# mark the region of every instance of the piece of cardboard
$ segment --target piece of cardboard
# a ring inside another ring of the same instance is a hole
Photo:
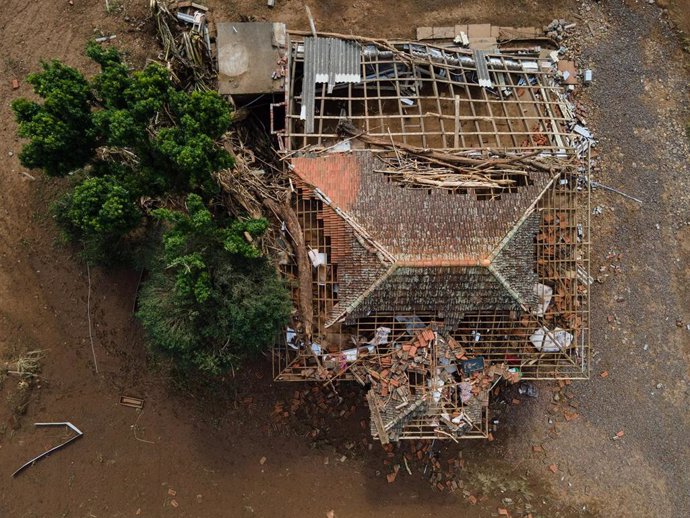
[[[575,85],[579,84],[579,81],[577,73],[577,68],[574,62],[565,60],[559,60],[557,65],[558,69],[561,73],[568,72],[568,77],[563,82],[567,85]]]

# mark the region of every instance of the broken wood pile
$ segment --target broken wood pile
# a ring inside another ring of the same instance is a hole
[[[42,350],[32,350],[24,353],[14,360],[6,362],[0,366],[0,377],[6,374],[15,375],[24,378],[36,377],[41,369],[41,361],[45,356],[45,352]]]
[[[391,441],[397,441],[404,436],[409,425],[424,428],[441,437],[459,438],[471,431],[487,434],[482,422],[483,411],[488,405],[489,391],[499,379],[504,378],[514,382],[519,379],[519,374],[510,371],[505,364],[485,366],[483,357],[469,358],[466,350],[450,336],[444,337],[428,327],[415,333],[410,341],[381,348],[379,354],[369,354],[360,356],[350,369],[355,378],[364,383],[370,383],[371,387],[367,395],[371,416],[371,434],[385,445]]]
[[[233,167],[214,173],[215,178],[225,194],[230,197],[229,203],[225,204],[228,208],[237,211],[232,215],[239,216],[247,214],[254,218],[261,217],[264,211],[264,200],[268,199],[278,203],[284,202],[288,195],[288,188],[277,182],[272,172],[273,165],[262,160],[245,143],[235,131],[225,137],[225,148],[233,157]]]
[[[492,150],[489,156],[479,156],[475,153],[461,152],[457,153],[446,151],[427,149],[374,137],[356,128],[348,121],[341,121],[338,126],[339,133],[350,138],[354,137],[369,145],[394,151],[394,156],[384,157],[383,160],[387,167],[375,170],[407,184],[416,185],[420,187],[435,187],[445,189],[470,188],[486,188],[503,189],[512,187],[531,174],[546,173],[553,175],[568,169],[570,165],[566,162],[537,157],[539,150],[521,154],[508,154]]]
[[[215,25],[212,20],[211,13],[208,8],[202,5],[187,1],[182,1],[171,4],[172,12],[168,7],[171,3],[161,0],[150,0],[150,7],[156,22],[157,32],[163,48],[161,59],[167,62],[169,69],[184,90],[208,90],[215,89],[216,70],[213,58],[212,44],[215,40]]]
[[[527,172],[519,169],[495,168],[480,170],[472,168],[452,168],[431,166],[428,162],[415,157],[403,156],[399,158],[382,158],[387,168],[374,170],[388,176],[397,181],[410,186],[425,187],[434,187],[444,189],[487,188],[503,189],[514,186],[517,182],[516,177],[524,177],[528,176]]]

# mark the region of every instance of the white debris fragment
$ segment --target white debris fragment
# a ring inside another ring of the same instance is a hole
[[[380,345],[387,344],[389,335],[391,333],[391,329],[387,327],[378,327],[376,331],[374,338],[368,343],[374,346]]]
[[[530,340],[534,347],[541,352],[555,352],[562,351],[570,347],[574,336],[570,333],[560,328],[556,328],[552,331],[545,327],[541,327],[534,332],[530,337]]]
[[[313,249],[308,251],[308,256],[314,267],[317,268],[320,266],[325,265],[327,261],[327,257],[326,253],[320,253],[317,249]]]
[[[548,307],[552,299],[553,294],[553,290],[550,286],[539,283],[536,283],[534,287],[534,293],[538,298],[538,304],[536,311],[537,316],[542,316],[545,314]]]

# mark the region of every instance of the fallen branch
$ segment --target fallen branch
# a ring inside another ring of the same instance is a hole
[[[293,209],[286,203],[280,203],[268,198],[263,200],[264,205],[284,221],[288,232],[292,239],[294,251],[298,269],[299,289],[299,306],[304,327],[303,332],[307,343],[311,342],[313,322],[312,277],[311,264],[307,255],[307,249],[299,220]],[[321,365],[320,361],[315,354],[318,365]],[[310,351],[312,347],[307,347]]]

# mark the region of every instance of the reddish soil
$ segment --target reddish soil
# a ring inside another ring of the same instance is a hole
[[[33,95],[23,78],[43,60],[56,58],[93,73],[95,66],[82,55],[85,42],[99,32],[117,34],[117,45],[129,52],[132,63],[141,65],[158,48],[149,35],[144,1],[109,2],[116,12],[107,15],[102,1],[10,2],[0,11],[0,99],[0,358],[7,359],[32,348],[48,351],[41,376],[23,402],[14,376],[0,382],[0,517],[229,516],[324,516],[332,509],[337,517],[394,516],[497,516],[499,506],[514,509],[502,499],[532,503],[534,516],[572,516],[592,513],[613,516],[682,516],[688,508],[688,391],[688,330],[675,324],[690,322],[687,291],[689,245],[687,219],[688,148],[683,129],[688,117],[686,74],[665,64],[663,85],[652,74],[656,63],[682,60],[679,39],[670,32],[657,5],[611,2],[611,8],[588,2],[583,17],[609,24],[610,31],[591,37],[583,30],[582,53],[594,64],[597,81],[588,94],[605,167],[600,180],[645,198],[642,208],[608,193],[596,192],[592,204],[606,207],[605,217],[594,221],[593,275],[612,261],[605,259],[611,249],[623,254],[623,273],[593,287],[593,340],[598,351],[593,381],[574,383],[558,393],[578,407],[578,417],[567,422],[550,407],[551,384],[540,385],[541,397],[504,409],[496,441],[443,446],[441,460],[462,453],[466,468],[461,475],[479,502],[473,506],[461,493],[438,493],[423,478],[424,461],[411,463],[412,477],[402,470],[393,484],[386,482],[388,456],[375,444],[370,451],[360,421],[367,413],[360,404],[350,413],[355,387],[340,388],[347,402],[321,414],[277,419],[274,403],[291,399],[297,386],[271,383],[269,361],[258,361],[214,391],[171,379],[166,364],[149,356],[132,312],[138,273],[91,270],[91,306],[98,373],[94,369],[87,322],[87,268],[74,252],[60,244],[47,207],[66,184],[23,170],[16,157],[21,148],[9,104],[16,97]],[[512,25],[541,25],[555,18],[571,18],[572,2],[420,1],[380,2],[327,0],[312,7],[319,29],[387,36],[413,36],[415,26],[478,22]],[[306,28],[302,2],[279,0],[273,12],[261,2],[211,2],[219,19],[235,19],[241,14],[288,22],[293,28]],[[83,438],[11,479],[11,472],[34,455],[64,439],[63,430],[34,430],[32,422],[71,420],[86,433]],[[146,400],[142,414],[117,404],[122,393]],[[639,157],[639,142],[660,154]],[[633,88],[621,83],[634,67]],[[619,64],[610,47],[626,55]],[[606,317],[614,312],[618,320],[611,326]],[[543,444],[544,452],[532,452],[533,444]],[[626,102],[645,109],[626,111]],[[609,370],[608,378],[598,377],[598,370]],[[644,39],[634,31],[652,30]],[[623,428],[624,438],[611,440]],[[15,77],[21,88],[11,89]],[[28,403],[21,413],[13,408]]]

